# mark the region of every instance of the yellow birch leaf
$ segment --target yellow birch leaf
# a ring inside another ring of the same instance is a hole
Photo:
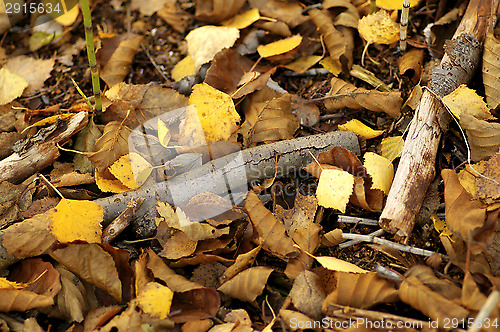
[[[334,257],[326,256],[315,256],[310,254],[306,251],[302,251],[309,256],[315,259],[325,268],[332,271],[351,273],[368,273],[369,271],[363,269],[353,264],[343,260]]]
[[[404,146],[404,141],[402,137],[403,136],[396,136],[392,137],[388,137],[383,139],[380,144],[381,148],[381,155],[386,158],[392,162],[395,159],[401,156]]]
[[[328,208],[333,208],[345,213],[349,198],[353,192],[354,182],[354,176],[342,170],[332,169],[324,169],[321,173],[316,194],[319,205]]]
[[[494,119],[482,97],[481,97],[473,90],[469,88],[464,84],[462,84],[452,92],[444,97],[443,96],[443,101],[447,106],[453,114],[453,115],[459,119],[461,115],[465,113],[469,115],[473,116],[477,119],[482,120],[487,120]]]
[[[244,12],[241,14],[235,16],[229,20],[223,23],[223,26],[236,28],[239,29],[243,29],[249,26],[255,22],[260,19],[259,9],[255,8]]]
[[[192,58],[188,55],[177,63],[173,68],[171,72],[171,76],[176,82],[187,76],[193,75],[197,74],[196,73],[194,66],[194,62]]]
[[[366,139],[369,139],[377,137],[381,135],[384,131],[382,130],[374,130],[356,119],[353,119],[342,125],[339,125],[338,128],[340,130],[347,131],[351,131],[362,137]]]
[[[207,141],[220,141],[227,140],[238,128],[238,123],[240,120],[240,115],[236,112],[233,100],[230,96],[216,89],[205,83],[194,85],[189,101],[189,105],[195,105],[199,119]]]
[[[221,27],[208,25],[192,30],[186,37],[188,52],[194,62],[194,67],[196,71],[205,63],[211,61],[216,54],[223,49],[232,47],[237,39],[239,38],[239,30],[231,27]]]
[[[169,143],[171,138],[171,134],[170,131],[164,122],[159,118],[158,119],[158,138],[160,142],[160,143],[163,147],[167,147]]]
[[[129,154],[128,154],[121,157],[110,166],[109,169],[110,173],[125,186],[130,189],[134,190],[139,188],[141,186],[137,184],[134,176],[134,172],[132,168],[131,158]],[[139,162],[139,158],[137,156],[135,162],[137,163]]]
[[[122,184],[122,182],[112,176],[112,178],[110,178],[104,174],[107,170],[107,169],[102,172],[99,172],[96,168],[95,174],[95,178],[96,184],[101,191],[106,192],[118,193],[125,192],[130,190],[131,189]]]
[[[376,3],[377,7],[379,7],[390,10],[399,10],[403,9],[403,0],[377,0]],[[421,0],[411,0],[410,3],[410,7],[414,7],[418,5],[419,4]],[[367,0],[368,3],[371,0]]]
[[[150,175],[153,170],[153,166],[140,155],[136,153],[129,153],[130,161],[135,180],[135,182],[138,186],[142,186],[146,181]]]
[[[260,45],[257,49],[260,56],[264,58],[273,56],[286,53],[294,49],[299,46],[302,41],[302,37],[299,35],[294,35],[294,36],[276,41],[265,45]]]
[[[358,23],[358,31],[362,38],[370,43],[391,44],[398,41],[400,37],[400,27],[390,16],[386,11],[381,10],[360,19]]]
[[[100,205],[91,201],[80,200],[62,199],[54,209],[50,216],[52,220],[51,229],[51,233],[61,242],[70,242],[78,240],[85,241],[89,243],[100,243],[102,234],[101,223],[103,219],[104,211]]]
[[[320,61],[320,64],[331,73],[335,75],[336,77],[342,70],[342,66],[340,62],[340,60],[335,59],[330,56],[327,57]]]
[[[78,1],[74,0],[67,1],[53,0],[43,0],[44,5],[45,4],[44,8],[49,9],[49,5],[53,9],[50,13],[48,12],[46,13],[57,22],[63,26],[69,26],[73,24],[76,20],[79,14],[79,10]]]
[[[28,82],[23,77],[13,73],[5,68],[0,68],[0,106],[7,104],[14,100],[22,95],[24,89],[28,87]]]
[[[302,73],[309,69],[310,67],[314,66],[317,62],[321,60],[322,56],[314,55],[308,55],[310,56],[306,56],[302,57],[287,65],[284,67],[298,73]]]
[[[382,190],[386,194],[388,194],[393,180],[394,174],[394,168],[392,162],[388,159],[384,157],[378,155],[372,152],[367,152],[364,156],[364,167],[366,168],[367,172],[372,178],[373,182],[372,187],[374,189],[378,189]]]
[[[168,318],[170,311],[171,306],[174,293],[167,287],[155,282],[148,282],[143,288],[139,290],[139,293],[136,299],[139,305],[143,310],[146,313],[150,315],[155,318],[164,319]]]

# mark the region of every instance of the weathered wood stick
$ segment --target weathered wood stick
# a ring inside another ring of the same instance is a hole
[[[442,97],[451,92],[461,84],[467,83],[472,77],[479,63],[481,51],[481,46],[485,36],[492,6],[492,0],[471,0],[462,20],[446,50],[446,54],[438,67],[433,70],[429,87],[432,92],[425,90],[410,127],[396,174],[391,188],[389,192],[386,204],[379,221],[381,227],[388,232],[393,233],[398,241],[406,243],[413,229],[415,221],[429,185],[435,176],[435,160],[442,133],[446,130],[450,121],[450,117],[443,108],[440,101],[432,93]]]
[[[137,211],[135,217],[140,218],[153,219],[156,214],[155,206],[158,200],[177,205],[186,204],[188,200],[197,194],[205,192],[212,192],[218,194],[228,192],[228,182],[233,189],[243,185],[245,194],[247,183],[274,176],[276,169],[278,177],[286,175],[293,171],[297,172],[303,167],[313,160],[309,152],[316,155],[335,146],[341,146],[359,155],[360,151],[358,139],[354,133],[350,132],[337,131],[324,134],[314,135],[259,146],[230,154],[168,180],[154,185],[96,200],[94,201],[104,207],[104,226],[121,213],[126,207],[131,198],[145,197],[145,201]],[[213,171],[225,169],[221,174]]]
[[[34,136],[26,140],[24,146],[20,151],[12,153],[10,156],[0,161],[0,181],[8,181],[16,184],[22,182],[30,176],[50,165],[59,157],[59,150],[56,144],[62,144],[86,125],[88,118],[87,112],[79,112],[73,116],[70,120],[54,124],[46,129],[42,129]]]

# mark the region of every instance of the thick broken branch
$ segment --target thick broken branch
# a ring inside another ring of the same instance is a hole
[[[341,146],[356,154],[360,153],[357,136],[351,132],[339,132],[315,135],[263,145],[231,154],[213,161],[161,183],[101,199],[95,201],[103,207],[105,212],[105,224],[107,224],[125,209],[131,198],[145,197],[145,201],[136,214],[136,218],[144,218],[152,220],[156,214],[155,206],[158,200],[177,205],[186,204],[190,198],[200,193],[209,192],[220,194],[228,191],[228,182],[232,188],[243,187],[246,194],[246,184],[269,177],[273,177],[276,170],[278,177],[297,171],[313,160],[309,152],[316,155],[335,146]],[[224,170],[222,174],[214,172],[214,170]]]
[[[416,111],[410,127],[396,174],[379,222],[383,229],[394,234],[399,241],[406,242],[413,228],[415,219],[418,213],[429,185],[435,176],[435,160],[442,132],[448,128],[450,117],[434,93],[441,97],[451,92],[461,84],[467,83],[472,77],[480,59],[481,45],[486,33],[488,20],[493,0],[471,0],[452,41],[445,47],[446,53],[441,62],[440,66],[433,70],[429,87],[430,91],[426,90],[422,96],[420,104]]]

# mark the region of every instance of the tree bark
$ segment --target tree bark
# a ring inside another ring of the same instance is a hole
[[[429,86],[422,95],[420,104],[416,111],[409,130],[397,171],[384,208],[379,221],[380,226],[385,230],[395,235],[396,240],[406,243],[413,229],[415,221],[429,185],[436,175],[435,160],[442,133],[447,130],[450,121],[450,117],[435,94],[440,97],[447,95],[460,85],[468,82],[472,77],[479,63],[481,51],[481,46],[487,31],[488,20],[491,16],[493,0],[471,0],[460,24],[452,40],[445,45],[446,53],[438,67],[433,70]]]

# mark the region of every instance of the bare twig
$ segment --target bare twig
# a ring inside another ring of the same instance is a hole
[[[364,242],[364,240],[360,239],[352,239],[352,240],[339,244],[339,248],[345,248]],[[378,230],[373,232],[367,235],[362,235],[365,236],[374,237],[383,235],[386,232],[382,229],[380,229]]]

